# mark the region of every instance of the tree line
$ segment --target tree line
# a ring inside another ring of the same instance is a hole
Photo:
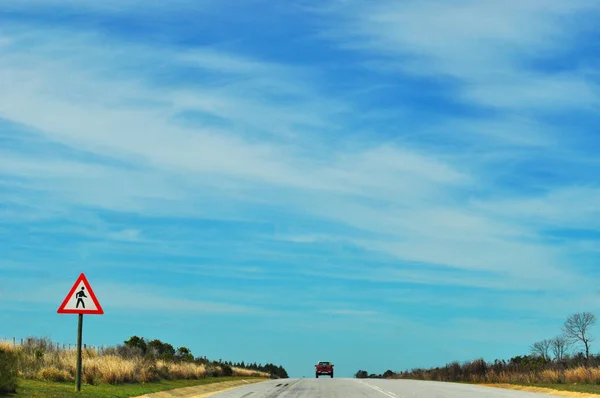
[[[209,360],[205,357],[195,357],[192,353],[190,349],[184,346],[176,348],[169,343],[163,342],[158,339],[148,340],[142,337],[136,336],[132,336],[128,340],[124,341],[124,345],[118,345],[116,348],[118,354],[124,357],[130,357],[135,356],[162,359],[171,361],[190,362],[221,367],[224,376],[231,376],[233,373],[232,367],[234,367],[269,373],[272,377],[281,378],[288,378],[289,376],[283,366],[270,363],[263,365],[255,362],[246,364],[244,361],[235,363],[231,361],[215,360]]]
[[[460,363],[456,361],[449,363],[442,367],[437,367],[426,369],[418,368],[397,372],[388,370],[382,374],[370,373],[365,370],[359,370],[354,376],[358,378],[400,378],[445,381],[528,382],[567,382],[576,369],[595,367],[600,367],[600,355],[592,355],[592,344],[595,340],[590,330],[597,324],[597,317],[591,312],[579,312],[571,315],[565,320],[560,333],[556,336],[538,341],[530,345],[530,354],[516,356],[508,360],[501,360],[497,359],[491,362],[487,362],[483,359],[477,359]]]

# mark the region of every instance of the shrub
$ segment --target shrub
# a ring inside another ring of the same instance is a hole
[[[118,345],[116,348],[116,354],[114,349],[108,350],[105,354],[111,355],[112,354],[120,356],[121,358],[128,359],[140,358],[145,354],[145,350],[141,348],[136,346],[124,345]]]
[[[156,381],[160,381],[160,374],[155,362],[148,360],[144,362],[139,370],[139,373],[137,378],[139,382],[143,382],[143,383]]]
[[[222,375],[227,377],[228,376],[233,376],[233,371],[232,367],[227,364],[222,364],[221,367],[222,371]]]
[[[0,349],[0,393],[11,393],[15,392],[18,385],[18,367],[17,356],[12,352],[4,349]]]
[[[57,382],[67,382],[74,381],[74,377],[65,369],[59,369],[55,367],[49,367],[43,368],[38,372],[38,378],[42,380]]]
[[[209,365],[205,366],[206,370],[206,374],[211,377],[219,377],[222,375],[222,371],[221,367],[210,364],[212,365]]]
[[[130,348],[137,348],[140,353],[140,355],[145,355],[147,350],[147,344],[144,338],[141,338],[137,336],[131,336],[130,339],[124,342],[125,346],[126,346]]]
[[[368,377],[368,372],[364,370],[360,370],[356,372],[355,377],[356,378],[364,379]]]

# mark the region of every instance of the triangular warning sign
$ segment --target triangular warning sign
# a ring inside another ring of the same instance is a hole
[[[77,280],[59,308],[57,312],[63,314],[104,314],[104,312],[83,272]]]

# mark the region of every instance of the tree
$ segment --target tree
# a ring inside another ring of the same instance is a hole
[[[124,342],[125,345],[132,348],[135,347],[139,348],[142,352],[142,354],[145,354],[147,350],[147,344],[144,338],[141,338],[137,336],[131,336],[129,340],[125,341]]]
[[[560,361],[564,358],[569,345],[568,339],[563,335],[555,337],[551,341],[551,349],[553,354],[556,361]]]
[[[533,355],[536,355],[541,357],[545,360],[550,360],[550,357],[549,352],[552,345],[552,341],[548,339],[544,339],[533,344],[530,348]]]
[[[233,370],[231,366],[230,367],[227,363],[223,363],[219,366],[221,366],[223,376],[228,377],[233,376]]]
[[[364,379],[368,377],[368,372],[364,370],[360,370],[355,374],[355,378]]]
[[[383,373],[382,377],[385,378],[391,378],[391,377],[396,375],[396,373],[391,370],[385,370],[387,371]]]
[[[191,362],[194,360],[194,356],[192,355],[191,350],[186,347],[179,347],[176,352],[175,357],[177,359],[186,362]]]
[[[154,351],[155,355],[163,359],[168,359],[166,360],[173,359],[176,352],[173,346],[168,343],[164,343],[157,339],[155,339],[147,343],[148,349]]]
[[[589,330],[596,322],[596,317],[594,314],[587,312],[583,312],[579,313],[576,313],[570,316],[564,323],[563,330],[565,338],[571,343],[581,342],[585,348],[585,356],[586,360],[589,360],[590,343],[594,340],[589,334]]]

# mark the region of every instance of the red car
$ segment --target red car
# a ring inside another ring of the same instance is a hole
[[[318,378],[320,374],[321,375],[329,375],[332,379],[334,376],[334,368],[333,370],[334,365],[330,362],[324,361],[320,361],[319,363],[315,365],[316,371],[316,378]]]

